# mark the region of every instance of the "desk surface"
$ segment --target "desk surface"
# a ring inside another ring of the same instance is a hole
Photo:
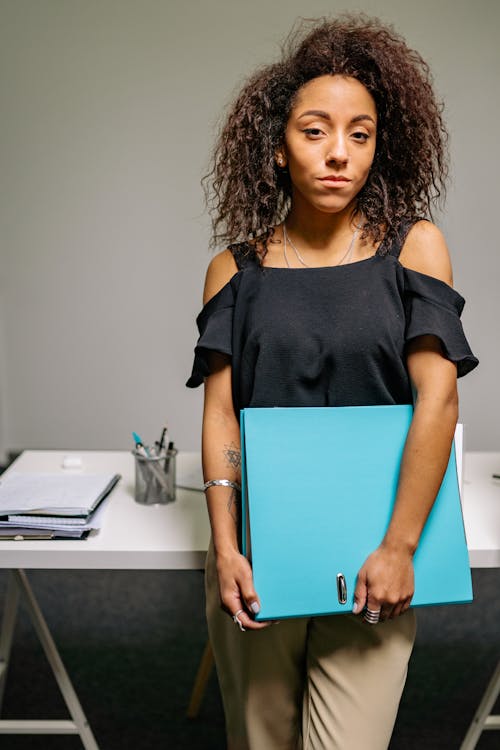
[[[63,457],[72,453],[82,457],[84,472],[115,472],[121,474],[122,478],[110,496],[105,510],[102,527],[98,533],[93,532],[84,540],[0,541],[0,568],[134,569],[203,569],[209,538],[209,524],[203,492],[177,489],[176,501],[166,505],[143,506],[134,502],[134,459],[131,453],[108,451],[64,451],[25,451],[8,470],[42,472],[64,472],[61,466]],[[184,453],[177,455],[177,481],[184,475],[193,473],[200,461],[199,453]]]
[[[203,493],[178,489],[176,502],[160,506],[142,506],[134,502],[134,462],[131,453],[108,451],[75,451],[83,460],[83,470],[88,472],[115,471],[123,476],[111,496],[105,512],[103,529],[83,540],[25,541],[0,541],[0,568],[137,569],[202,569],[209,538],[209,525]],[[491,479],[492,473],[500,473],[500,453],[470,453],[464,455],[463,512],[472,567],[500,567],[500,480]],[[25,451],[12,466],[16,471],[61,471],[62,458],[70,452],[59,451]],[[192,473],[199,463],[199,453],[181,453],[177,457],[177,477]]]
[[[464,457],[463,472],[462,501],[463,513],[470,559],[472,567],[487,568],[500,568],[500,480],[492,479],[492,474],[500,474],[500,452],[465,452]]]

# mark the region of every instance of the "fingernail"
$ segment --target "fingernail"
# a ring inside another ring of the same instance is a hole
[[[355,602],[353,606],[352,613],[355,614],[358,612],[359,608],[359,606],[357,602]]]
[[[255,601],[250,604],[250,608],[254,614],[258,614],[260,610],[260,606],[259,606],[258,602]]]

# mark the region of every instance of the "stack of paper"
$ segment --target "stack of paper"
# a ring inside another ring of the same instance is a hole
[[[24,537],[35,538],[85,538],[91,530],[100,528],[104,506],[103,501],[109,494],[120,478],[119,474],[86,474],[70,475],[39,473],[14,473],[9,474],[0,481],[0,538]]]

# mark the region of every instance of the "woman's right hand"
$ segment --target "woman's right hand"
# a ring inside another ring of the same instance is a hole
[[[260,603],[254,588],[252,570],[248,560],[238,550],[230,553],[217,555],[216,560],[221,606],[231,617],[237,614],[238,619],[245,630],[260,630],[269,626],[271,622],[257,622],[253,619],[260,609]]]

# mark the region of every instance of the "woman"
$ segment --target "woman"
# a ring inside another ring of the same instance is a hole
[[[226,716],[230,750],[321,750],[376,750],[388,747],[415,635],[415,617],[409,607],[413,592],[413,555],[445,471],[457,417],[457,378],[477,365],[458,321],[464,300],[453,290],[449,254],[442,233],[429,220],[431,204],[442,192],[446,176],[446,133],[424,61],[391,29],[363,16],[320,21],[300,38],[291,39],[280,62],[261,69],[248,81],[230,111],[216,147],[212,172],[215,242],[224,241],[229,247],[214,257],[207,272],[194,368],[188,386],[204,383],[203,464],[212,535],[206,570],[207,614]],[[253,620],[260,607],[250,565],[238,548],[240,462],[238,411],[247,406],[334,406],[413,403],[415,409],[404,452],[396,503],[385,537],[359,570],[353,614],[288,620],[275,627]]]

